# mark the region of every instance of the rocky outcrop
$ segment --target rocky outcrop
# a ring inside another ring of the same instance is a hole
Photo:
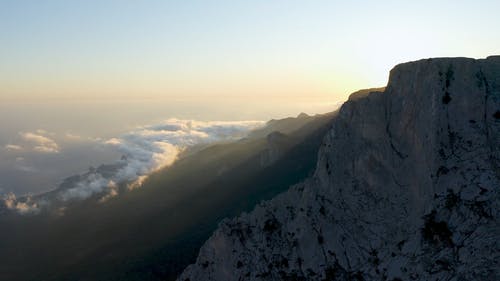
[[[196,262],[184,271],[178,280],[500,280],[500,56],[479,60],[460,58],[429,59],[397,65],[392,71],[386,90],[353,95],[343,106],[324,139],[314,176],[273,199],[258,206],[251,213],[225,220],[201,249]]]

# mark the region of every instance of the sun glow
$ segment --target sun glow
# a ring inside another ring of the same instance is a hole
[[[493,12],[500,10],[500,1],[482,1],[481,5],[447,0],[438,2],[425,0],[416,2],[397,2],[390,1],[364,2],[315,1],[306,4],[281,1],[250,3],[238,1],[214,3],[197,2],[190,4],[159,1],[145,5],[134,3],[123,5],[118,2],[103,3],[94,1],[58,1],[42,4],[37,1],[3,3],[0,12],[0,100],[63,98],[71,99],[92,98],[120,99],[149,97],[154,98],[249,96],[260,98],[277,97],[288,100],[306,96],[319,96],[337,102],[345,99],[350,92],[362,88],[383,86],[387,81],[387,73],[397,63],[428,57],[453,56],[485,57],[500,51],[500,39],[489,32],[492,26],[500,26],[500,18]]]

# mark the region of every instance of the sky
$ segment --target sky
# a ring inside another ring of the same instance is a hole
[[[359,89],[386,85],[389,70],[397,63],[429,57],[460,56],[480,58],[500,53],[500,34],[497,29],[500,25],[500,1],[427,0],[419,1],[273,1],[265,0],[243,1],[221,1],[43,0],[0,0],[0,100],[95,99],[171,99],[175,98],[212,99],[252,99],[256,98],[295,99],[315,99],[335,102],[345,99],[349,93]]]

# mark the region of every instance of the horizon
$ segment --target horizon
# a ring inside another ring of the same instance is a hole
[[[386,86],[390,70],[398,64],[430,57],[464,56],[474,58],[484,58],[500,51],[500,37],[490,36],[488,26],[500,26],[500,20],[494,12],[500,9],[500,2],[483,0],[482,5],[455,1],[404,3],[358,1],[346,3],[339,1],[253,1],[249,3],[238,1],[189,2],[163,1],[60,1],[0,1],[0,126],[0,176],[0,191],[35,191],[57,185],[63,177],[84,171],[89,165],[113,163],[118,154],[115,150],[101,147],[106,140],[120,137],[149,124],[158,124],[170,118],[204,121],[227,121],[268,120],[296,116],[302,112],[312,115],[330,112],[338,108],[353,92],[363,89]],[[52,147],[30,147],[35,136],[50,143]]]

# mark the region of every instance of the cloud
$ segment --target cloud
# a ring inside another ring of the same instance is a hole
[[[23,149],[20,145],[8,144],[6,145],[5,145],[4,149],[10,151],[19,151]]]
[[[121,140],[117,138],[112,138],[104,142],[106,144],[116,145],[120,145],[121,144]]]
[[[31,132],[19,133],[24,141],[32,145],[32,150],[43,153],[59,153],[59,147],[57,143],[52,139],[47,136],[41,134],[49,134],[43,130],[37,130],[35,133]]]
[[[145,175],[141,176],[139,176],[136,180],[131,183],[127,185],[127,189],[129,190],[133,190],[138,188],[141,187],[144,182],[147,178],[147,176]]]
[[[94,172],[89,174],[80,181],[76,183],[74,187],[67,189],[63,192],[59,194],[59,198],[65,201],[76,199],[85,199],[90,197],[95,194],[102,193],[109,186],[110,186],[112,181],[105,178],[100,174]]]
[[[4,146],[4,150],[11,152],[28,152],[51,153],[60,153],[60,147],[53,138],[56,134],[43,130],[39,129],[33,132],[19,132],[20,139],[17,140],[20,143],[14,144],[11,143]]]
[[[153,172],[173,164],[178,159],[180,152],[192,146],[239,139],[246,136],[250,130],[263,126],[265,122],[257,121],[244,121],[230,122],[226,121],[214,122],[203,122],[191,120],[169,119],[159,124],[139,127],[119,137],[99,141],[100,143],[121,153],[123,157],[112,164],[102,165],[97,168],[90,168],[88,172],[68,178],[61,185],[59,189],[47,196],[25,197],[18,199],[12,194],[0,199],[8,209],[16,211],[21,214],[30,214],[37,213],[43,208],[50,205],[63,210],[67,202],[95,197],[99,202],[103,203],[118,195],[121,191],[119,186],[125,187],[122,191],[140,188],[149,175]],[[26,144],[31,144],[33,149],[40,152],[55,153],[59,151],[59,147],[48,132],[40,131],[33,133],[20,133]],[[24,159],[20,156],[17,161],[20,167],[27,167],[21,165]],[[64,211],[58,213],[63,214]]]
[[[60,197],[63,201],[88,198],[97,194],[106,193],[101,199],[102,203],[119,193],[115,186],[122,183],[126,183],[129,190],[139,188],[150,173],[173,164],[178,157],[180,152],[193,145],[215,143],[213,142],[233,140],[244,137],[251,130],[262,126],[265,122],[257,121],[242,121],[230,122],[226,121],[208,122],[203,122],[191,120],[169,119],[159,124],[139,127],[132,131],[117,138],[112,138],[102,142],[116,149],[123,155],[122,159],[111,165],[104,166],[84,175],[82,179],[71,188],[61,192]]]
[[[13,210],[21,214],[37,214],[41,211],[40,210],[38,203],[33,201],[30,196],[24,198],[23,201],[18,201],[16,197],[13,193],[8,193],[4,198],[0,198],[1,199],[3,199],[3,202],[6,208],[10,210]]]
[[[108,185],[108,193],[105,195],[100,199],[99,198],[99,202],[103,203],[114,197],[116,197],[118,194],[118,186],[115,182],[111,181],[109,181],[107,187]]]
[[[83,138],[79,135],[74,134],[70,133],[67,133],[64,135],[66,139],[74,141],[78,141],[82,139]]]

